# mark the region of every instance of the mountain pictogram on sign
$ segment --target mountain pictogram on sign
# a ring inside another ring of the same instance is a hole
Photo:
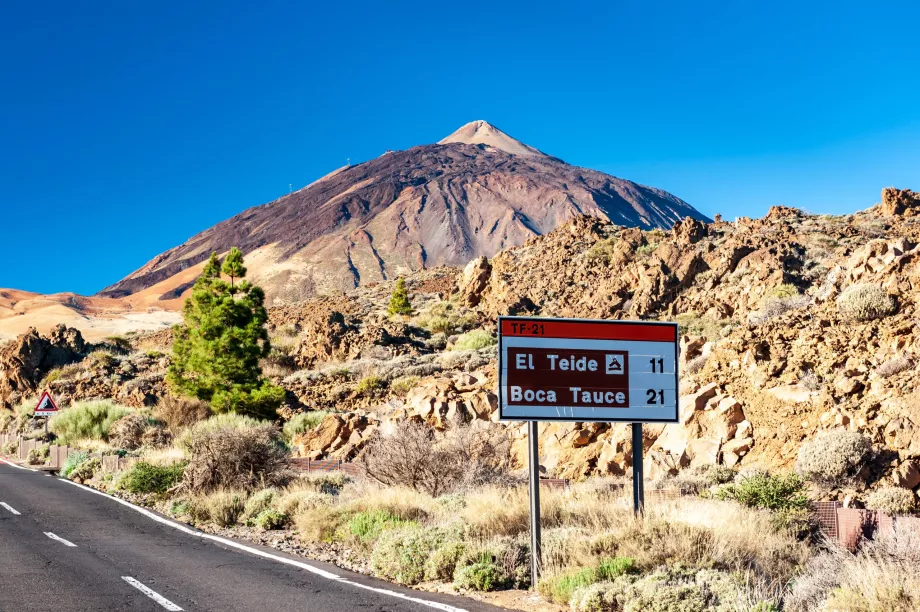
[[[35,415],[39,416],[56,414],[59,410],[50,393],[46,391],[41,397],[35,410]]]

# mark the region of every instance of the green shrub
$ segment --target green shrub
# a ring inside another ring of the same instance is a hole
[[[604,581],[576,588],[568,602],[571,609],[577,612],[733,612],[742,608],[737,607],[742,595],[742,586],[734,575],[721,571],[666,567],[642,576],[625,575],[610,581]]]
[[[198,520],[209,520],[221,527],[231,527],[237,523],[245,508],[246,496],[244,492],[228,490],[218,490],[204,496],[193,498],[190,508],[191,515]]]
[[[881,511],[892,516],[899,516],[912,514],[917,509],[916,499],[914,493],[910,490],[898,487],[883,487],[872,492],[868,497],[866,501],[866,507],[873,510]]]
[[[772,288],[766,292],[764,296],[765,300],[772,298],[782,299],[794,296],[799,295],[799,289],[794,285],[786,283],[787,284],[782,284]]]
[[[377,392],[386,388],[387,384],[383,379],[377,376],[371,375],[362,379],[355,388],[355,393],[360,396],[374,396]]]
[[[132,412],[129,408],[114,403],[108,400],[81,402],[61,411],[50,419],[49,428],[57,437],[60,444],[68,444],[78,439],[107,440],[113,423]]]
[[[83,483],[92,479],[96,473],[101,469],[101,462],[99,458],[95,457],[91,457],[77,465],[70,471],[67,477],[74,482]]]
[[[74,452],[70,452],[59,472],[61,477],[65,478],[69,477],[70,473],[81,463],[89,459],[88,453],[81,451],[76,451]]]
[[[731,499],[749,507],[772,510],[806,509],[811,506],[807,495],[807,486],[804,480],[794,473],[783,475],[771,475],[760,473],[756,473],[751,475],[739,477],[734,483],[725,485],[717,490],[714,495],[718,499],[724,500]]]
[[[597,263],[603,265],[609,265],[615,252],[616,238],[607,238],[596,243],[586,252],[585,256],[588,261],[592,263]]]
[[[243,519],[247,521],[253,521],[260,513],[271,508],[278,497],[278,490],[274,488],[267,488],[252,494],[247,501],[243,513]]]
[[[264,530],[271,530],[283,528],[289,523],[289,516],[279,511],[269,508],[261,512],[255,517],[254,524],[258,527]]]
[[[883,288],[870,284],[857,284],[849,287],[840,294],[836,301],[838,310],[844,317],[858,321],[868,321],[883,318],[896,312],[897,306],[893,298],[886,293]]]
[[[842,430],[837,430],[821,434],[801,446],[796,463],[796,471],[802,477],[827,486],[839,486],[852,480],[860,471],[872,455],[872,445],[870,440],[861,433]]]
[[[316,428],[330,413],[326,411],[311,411],[294,414],[283,427],[283,437],[290,445],[298,435]]]
[[[635,561],[631,558],[621,557],[603,559],[597,567],[574,570],[558,575],[545,578],[538,583],[538,590],[544,597],[557,603],[564,604],[569,603],[575,590],[603,581],[609,581],[626,574],[634,573],[636,569]]]
[[[188,500],[181,499],[183,500],[175,500],[171,502],[168,511],[171,516],[178,517],[183,517],[190,514],[190,504]]]
[[[641,246],[636,249],[636,254],[639,255],[646,256],[652,254],[658,247],[658,242],[650,242]]]
[[[463,334],[458,337],[451,348],[453,350],[476,350],[488,347],[497,343],[497,340],[487,330],[477,329]]]
[[[390,388],[395,394],[403,396],[407,394],[416,387],[419,380],[420,380],[418,376],[405,376],[393,380],[390,384]]]
[[[384,530],[402,526],[415,525],[413,521],[407,521],[385,510],[360,511],[352,516],[347,525],[347,528],[351,535],[363,542],[371,542],[377,539]]]
[[[506,588],[507,578],[501,568],[492,562],[488,561],[483,561],[469,565],[458,570],[455,577],[454,585],[459,588],[475,591],[486,592]]]
[[[441,545],[445,535],[440,529],[412,526],[395,529],[385,530],[380,536],[375,545],[371,557],[371,565],[377,576],[407,585],[417,584],[425,578],[425,565],[427,558]]]
[[[454,537],[448,536],[428,558],[425,564],[425,576],[427,580],[435,580],[450,581],[454,576],[459,562],[466,550],[466,545],[459,537]]]
[[[27,460],[30,465],[43,465],[50,455],[50,445],[43,445],[29,451]]]
[[[169,490],[178,485],[183,476],[186,464],[182,462],[166,466],[154,465],[143,461],[139,461],[123,474],[118,483],[120,489],[137,494],[164,494]]]
[[[0,450],[3,454],[8,455],[14,455],[18,453],[19,444],[15,440],[11,440],[4,445]]]

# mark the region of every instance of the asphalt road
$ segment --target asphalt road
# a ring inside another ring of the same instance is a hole
[[[106,612],[125,611],[162,612],[168,610],[235,612],[269,610],[273,612],[394,611],[467,610],[477,612],[501,610],[469,599],[415,591],[245,542],[220,541],[191,529],[176,529],[161,517],[146,515],[118,501],[39,472],[27,471],[0,461],[0,612]]]

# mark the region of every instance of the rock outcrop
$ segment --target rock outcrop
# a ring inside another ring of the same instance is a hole
[[[79,331],[60,325],[53,329],[49,337],[43,337],[33,328],[0,349],[0,407],[11,408],[27,397],[38,391],[38,384],[46,374],[54,368],[74,363],[83,359],[87,351],[87,345]]]

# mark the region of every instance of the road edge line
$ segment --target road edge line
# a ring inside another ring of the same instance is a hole
[[[4,502],[0,502],[0,507],[2,507],[12,514],[16,516],[21,516],[21,513],[12,507],[8,504]]]
[[[19,465],[4,458],[5,457],[0,457],[0,462],[9,465],[18,469],[34,472],[37,472],[38,470]]]
[[[446,612],[467,612],[465,609],[438,602],[410,596],[398,592],[362,584],[302,562],[279,556],[217,536],[205,533],[169,520],[135,504],[84,485],[65,479],[59,479],[74,486],[115,501],[159,523],[171,527],[191,536],[213,541],[251,554],[305,570],[327,579],[409,601]]]

